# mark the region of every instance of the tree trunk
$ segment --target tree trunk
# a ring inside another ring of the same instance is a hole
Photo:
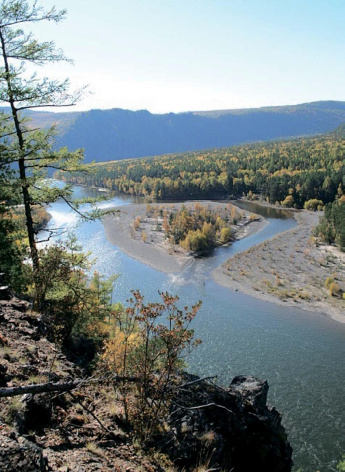
[[[5,70],[8,94],[8,101],[11,108],[12,116],[15,127],[20,153],[18,162],[19,164],[19,173],[25,211],[27,231],[31,256],[33,267],[34,278],[36,291],[36,298],[35,303],[37,307],[40,307],[42,303],[42,299],[40,285],[38,282],[39,270],[39,259],[38,252],[35,240],[35,234],[32,214],[31,203],[27,180],[24,155],[25,151],[25,143],[18,115],[18,111],[15,104],[15,99],[12,88],[10,68],[9,65],[5,42],[0,27],[0,39]]]
[[[66,392],[74,389],[81,386],[90,384],[94,384],[120,382],[138,382],[138,377],[123,377],[115,376],[111,378],[107,377],[99,379],[94,379],[76,380],[71,382],[63,383],[48,383],[14,387],[0,388],[0,398],[18,396],[26,394],[34,394],[56,392]]]

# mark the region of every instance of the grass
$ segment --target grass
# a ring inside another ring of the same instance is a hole
[[[6,346],[4,346],[0,348],[0,357],[10,362],[16,362],[17,360],[17,358],[13,355],[13,351],[10,347]]]
[[[7,407],[7,412],[5,416],[6,422],[10,423],[14,420],[18,413],[23,410],[24,406],[20,399],[21,398],[15,397]]]
[[[32,375],[28,377],[28,380],[29,384],[38,384],[47,382],[47,376],[43,375]]]
[[[98,447],[95,442],[88,442],[85,446],[86,449],[91,453],[103,458],[105,457],[104,453],[101,448]]]
[[[205,444],[206,447],[210,446],[214,440],[215,438],[215,432],[211,430],[206,432],[198,438],[201,442]]]

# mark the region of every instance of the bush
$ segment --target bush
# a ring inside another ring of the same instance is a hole
[[[231,232],[230,228],[226,227],[224,228],[222,228],[220,234],[220,239],[222,243],[225,243],[229,241],[231,237]]]
[[[182,355],[186,350],[195,347],[200,341],[193,341],[194,332],[190,329],[190,325],[202,303],[198,303],[189,310],[187,306],[182,310],[178,309],[176,305],[179,297],[173,297],[167,293],[160,293],[162,299],[161,303],[150,303],[145,306],[143,297],[139,291],[134,291],[127,309],[113,315],[112,322],[115,328],[113,337],[106,342],[102,359],[106,367],[120,377],[124,378],[121,389],[126,417],[134,427],[134,435],[140,440],[144,442],[161,429],[167,417],[171,399],[175,392],[176,386],[176,378],[180,369],[184,366]],[[132,389],[126,380],[129,376],[137,379]]]
[[[208,246],[208,241],[206,235],[199,229],[195,231],[190,230],[187,235],[185,239],[185,240],[180,242],[181,247],[182,247],[188,250],[195,251],[201,251],[207,248]]]
[[[309,199],[311,200],[307,200],[304,204],[304,209],[311,211],[322,210],[324,206],[322,200],[314,199]]]
[[[283,202],[282,200],[282,205],[285,207],[289,208],[293,207],[295,202],[293,197],[292,195],[288,195],[284,200]]]
[[[330,286],[334,281],[333,277],[327,277],[326,281],[325,282],[325,286],[328,290]]]
[[[111,301],[113,283],[117,276],[106,281],[95,271],[91,279],[86,275],[91,265],[87,254],[81,253],[72,238],[66,246],[52,245],[40,251],[40,263],[39,282],[43,303],[41,309],[47,329],[47,334],[50,339],[65,346],[73,344],[78,339],[77,345],[83,345],[82,338],[92,340],[93,347],[99,346],[108,333],[108,329],[105,322],[111,311],[115,310],[116,306]]]
[[[335,296],[335,295],[339,294],[340,289],[338,285],[334,282],[332,282],[329,286],[329,292],[331,296]]]

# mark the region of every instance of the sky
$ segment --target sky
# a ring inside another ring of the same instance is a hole
[[[73,89],[87,84],[89,92],[73,110],[120,108],[135,110],[146,109],[153,113],[161,113],[287,105],[322,100],[345,100],[345,0],[54,0],[40,0],[40,4],[69,10],[66,19],[57,25],[50,23],[32,25],[31,29],[39,40],[53,40],[74,62],[73,66],[67,63],[45,66],[41,73],[55,79],[69,78]]]

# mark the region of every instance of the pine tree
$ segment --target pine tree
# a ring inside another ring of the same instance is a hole
[[[35,206],[48,204],[61,197],[71,205],[71,188],[67,186],[63,188],[51,187],[44,179],[49,168],[70,171],[85,170],[81,163],[83,156],[82,150],[71,152],[64,148],[57,151],[54,147],[56,132],[54,127],[47,129],[34,129],[28,118],[28,110],[45,107],[71,106],[80,99],[82,91],[69,94],[69,80],[61,82],[44,77],[40,79],[37,73],[28,74],[26,68],[28,64],[38,66],[67,60],[61,50],[56,49],[54,42],[38,42],[31,32],[26,32],[27,27],[43,21],[52,21],[57,23],[64,19],[66,10],[58,11],[54,8],[46,10],[35,2],[31,5],[26,0],[1,0],[0,5],[0,50],[2,62],[0,66],[0,104],[5,105],[0,114],[0,134],[1,146],[0,169],[7,170],[9,165],[16,171],[7,181],[7,185],[11,185],[14,194],[20,190],[21,202],[24,206],[26,227],[35,282],[39,281],[40,260],[35,237],[36,233],[33,210]],[[40,306],[41,296],[38,284],[36,282],[36,303]]]

